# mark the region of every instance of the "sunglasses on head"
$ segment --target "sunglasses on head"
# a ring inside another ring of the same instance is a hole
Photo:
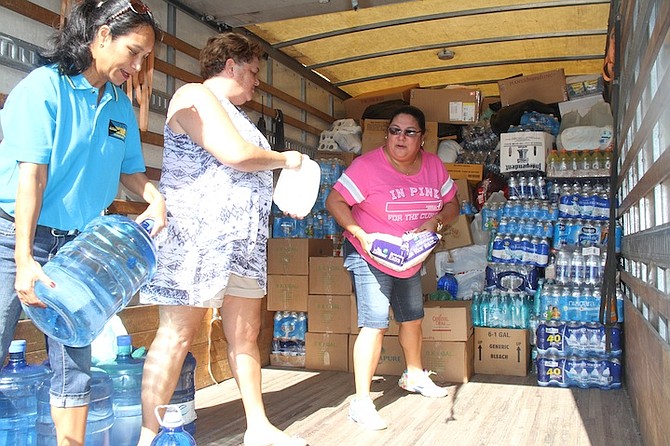
[[[388,129],[388,133],[392,135],[397,136],[403,134],[407,137],[415,137],[422,133],[420,130],[408,129],[403,130],[403,129],[396,127],[389,127]]]
[[[131,11],[138,15],[146,15],[153,19],[151,9],[147,5],[140,0],[129,0],[127,6],[111,16],[107,21],[108,24],[115,20],[115,19],[129,11]]]

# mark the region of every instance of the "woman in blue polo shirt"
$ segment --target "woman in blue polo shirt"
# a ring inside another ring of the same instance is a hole
[[[39,280],[51,287],[55,285],[40,267],[65,243],[69,242],[86,224],[105,210],[118,193],[119,181],[128,189],[144,198],[150,204],[138,220],[150,218],[155,220],[154,235],[166,225],[166,209],[164,199],[146,176],[139,132],[131,102],[119,86],[140,69],[161,33],[148,7],[139,0],[84,0],[75,5],[64,27],[54,35],[51,46],[43,55],[47,65],[37,68],[16,86],[8,97],[1,116],[4,139],[0,144],[0,281],[4,284],[0,289],[0,358],[5,358],[21,311],[21,304],[45,307],[34,294],[34,283]],[[56,426],[59,445],[83,444],[88,407],[91,354],[90,347],[72,348],[47,338],[49,360],[54,373],[51,384],[51,412]]]

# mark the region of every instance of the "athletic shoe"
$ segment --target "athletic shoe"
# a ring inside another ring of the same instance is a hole
[[[434,398],[442,398],[447,396],[447,388],[437,386],[429,376],[437,373],[426,370],[421,372],[409,374],[406,369],[397,383],[401,388],[410,392],[419,393],[424,396]]]

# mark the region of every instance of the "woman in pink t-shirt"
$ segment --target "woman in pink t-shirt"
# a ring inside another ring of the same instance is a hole
[[[378,263],[370,256],[371,234],[382,233],[400,237],[408,231],[440,231],[442,225],[456,218],[459,212],[455,185],[438,156],[422,150],[425,133],[425,116],[417,107],[405,106],[396,110],[390,120],[385,145],[358,157],[337,181],[328,197],[326,205],[328,210],[345,230],[344,265],[351,273],[357,300],[359,334],[354,345],[354,370],[356,393],[350,404],[349,417],[364,427],[375,430],[384,429],[388,426],[378,413],[370,397],[371,381],[380,357],[383,337],[389,325],[389,305],[393,310],[394,318],[400,325],[399,339],[404,355],[407,368],[398,382],[401,388],[430,397],[444,397],[447,393],[445,388],[439,387],[430,378],[430,372],[423,369],[421,360],[423,305],[420,272],[420,264],[400,272]]]

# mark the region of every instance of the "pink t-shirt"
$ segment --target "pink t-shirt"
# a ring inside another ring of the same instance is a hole
[[[333,188],[338,191],[352,208],[352,214],[357,223],[368,233],[376,232],[399,236],[416,229],[439,212],[444,204],[452,200],[457,190],[456,185],[447,172],[440,158],[432,153],[422,152],[422,163],[420,171],[414,175],[406,176],[395,170],[386,157],[382,146],[355,159],[338,180]],[[402,272],[394,271],[374,261],[362,248],[359,241],[346,230],[344,235],[364,258],[378,269],[390,275],[401,278],[411,277],[420,269],[421,264]]]

